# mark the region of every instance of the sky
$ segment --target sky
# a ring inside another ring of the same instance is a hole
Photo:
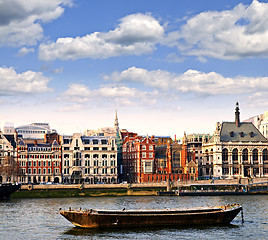
[[[234,121],[235,102],[239,101],[242,120],[264,113],[268,108],[268,1],[247,0],[243,1],[187,0],[57,0],[0,0],[0,127],[3,128],[6,122],[12,122],[15,127],[36,122],[45,122],[62,134],[71,134],[104,127],[113,127],[116,108],[118,113],[119,127],[143,135],[157,135],[182,137],[183,133],[213,133],[216,122]]]

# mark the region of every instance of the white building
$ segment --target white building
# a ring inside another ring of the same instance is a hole
[[[49,124],[47,123],[32,123],[32,124],[20,126],[15,128],[16,131],[18,135],[18,138],[27,139],[43,139],[45,138],[45,134],[52,133],[56,132],[56,130],[51,130]]]
[[[63,181],[71,183],[86,183],[90,184],[99,183],[117,183],[118,179],[117,168],[117,149],[116,142],[114,137],[88,136],[83,136],[79,133],[76,133],[71,136],[62,136],[62,140],[63,172]]]
[[[19,167],[17,163],[17,158],[16,141],[15,136],[14,134],[6,135],[1,131],[0,132],[0,183],[3,182],[13,182],[18,180],[18,176],[20,175],[19,171]]]
[[[268,141],[251,122],[240,122],[238,102],[237,104],[235,115],[235,122],[225,122],[216,124],[216,129],[212,137],[207,141],[203,139],[202,151],[203,153],[204,166],[206,169],[206,176],[209,177],[234,178],[255,177],[268,177]]]

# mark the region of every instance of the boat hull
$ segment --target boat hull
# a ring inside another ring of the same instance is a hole
[[[19,184],[12,184],[6,183],[8,184],[0,184],[0,198],[1,200],[5,199],[9,199],[11,194],[19,189],[20,189],[21,185]]]
[[[67,211],[60,211],[61,215],[63,216],[77,227],[88,228],[96,228],[119,227],[135,227],[158,226],[176,226],[209,225],[229,224],[237,215],[242,209],[242,206],[237,206],[227,209],[212,209],[210,208],[204,209],[182,210],[184,211],[177,210],[155,211],[120,211],[109,212],[105,211],[97,211],[93,210],[89,211],[75,211],[71,210]]]

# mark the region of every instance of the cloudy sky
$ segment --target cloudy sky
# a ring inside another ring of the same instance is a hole
[[[212,133],[217,121],[234,121],[235,102],[239,100],[242,120],[262,113],[268,109],[268,3],[262,0],[226,1],[204,0],[91,0],[0,0],[0,101],[1,107],[0,122],[1,128],[8,122],[13,122],[15,126],[37,122],[47,122],[61,134],[70,134],[90,129],[113,126],[115,112],[117,108],[120,127],[142,134],[168,135],[181,137],[183,133]]]

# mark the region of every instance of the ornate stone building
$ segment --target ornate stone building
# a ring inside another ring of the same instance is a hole
[[[19,171],[19,165],[17,161],[16,137],[16,135],[12,133],[10,134],[5,134],[4,135],[2,131],[0,131],[0,183],[3,182],[11,182],[18,181],[19,176],[23,174],[24,173]]]
[[[202,149],[204,162],[202,167],[206,169],[205,176],[210,177],[223,178],[268,177],[268,141],[251,122],[240,122],[240,117],[239,106],[237,102],[236,106],[235,117],[235,122],[225,122],[216,124],[216,129],[212,137],[207,142],[203,137],[203,145]]]
[[[100,183],[117,183],[118,176],[117,171],[117,147],[115,141],[115,137],[89,136],[83,136],[79,133],[77,133],[72,136],[63,136],[62,139],[63,172],[63,182],[70,183],[85,183],[89,184]]]

